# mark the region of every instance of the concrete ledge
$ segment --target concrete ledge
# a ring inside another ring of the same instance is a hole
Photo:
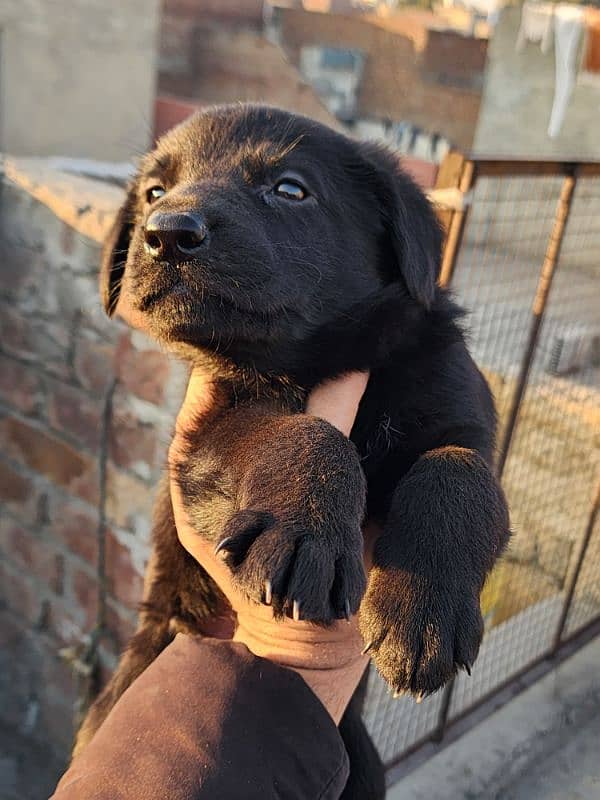
[[[527,690],[395,784],[388,792],[388,800],[495,800],[526,797],[530,800],[547,795],[533,793],[533,784],[541,781],[554,762],[554,754],[563,752],[580,732],[585,736],[586,726],[597,723],[600,710],[600,638],[596,638]],[[600,797],[600,758],[592,762],[597,775],[582,774],[577,769],[576,755],[572,764],[560,774],[567,783],[554,786],[552,798],[584,797],[595,800]],[[595,786],[595,793],[582,795],[572,790],[574,783]],[[528,786],[525,794],[520,793],[520,784],[526,781]],[[597,748],[597,741],[586,741],[589,748]],[[584,758],[584,742],[576,749]]]
[[[52,167],[50,159],[38,158],[15,158],[6,156],[3,161],[2,166],[4,178],[18,186],[49,208],[57,217],[80,233],[97,242],[102,242],[124,197],[124,190],[105,181],[68,173]]]
[[[124,197],[124,190],[106,179],[111,178],[122,184],[132,175],[132,168],[125,164],[111,164],[78,159],[44,158],[21,158],[6,156],[0,163],[0,174],[49,208],[57,217],[80,233],[97,242],[102,242]],[[434,165],[414,159],[403,158],[403,167],[425,188],[432,182]],[[442,207],[455,209],[463,207],[465,197],[457,190],[430,190],[429,195],[432,202]]]

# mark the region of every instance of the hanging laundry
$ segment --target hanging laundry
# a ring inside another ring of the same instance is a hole
[[[581,69],[577,81],[578,85],[599,90],[600,88],[600,9],[586,7],[584,24],[585,26],[585,36]]]
[[[552,40],[554,11],[555,7],[553,3],[543,3],[527,0],[523,3],[520,28],[518,33],[516,47],[517,51],[522,51],[527,42],[540,43],[542,52],[548,53]]]
[[[585,13],[586,38],[585,51],[582,65],[582,69],[586,72],[593,73],[600,73],[600,10],[588,8]]]
[[[492,26],[496,25],[500,16],[500,13],[506,4],[508,0],[460,0],[460,2],[450,4],[457,7],[462,7],[483,18],[486,22]]]
[[[555,54],[555,88],[553,105],[548,130],[548,136],[553,139],[558,135],[561,129],[576,80],[577,72],[577,55],[584,27],[584,11],[580,6],[562,4],[556,6],[554,14]]]

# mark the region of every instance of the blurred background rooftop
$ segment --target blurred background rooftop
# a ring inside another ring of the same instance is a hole
[[[599,159],[600,141],[590,120],[600,109],[598,14],[591,6],[570,5],[582,13],[571,25],[576,41],[568,52],[551,4],[526,2],[501,8],[505,0],[448,0],[418,4],[351,0],[169,0],[91,0],[74,3],[70,0],[4,0],[0,9],[0,150],[18,155],[62,155],[116,161],[127,160],[147,147],[154,137],[197,108],[218,102],[261,101],[309,115],[358,136],[383,139],[407,155],[438,164],[452,147],[478,155]],[[531,14],[540,14],[546,8],[549,25],[540,46]],[[558,104],[559,119],[549,136],[549,118]]]

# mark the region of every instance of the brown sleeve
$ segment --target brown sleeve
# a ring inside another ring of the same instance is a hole
[[[338,729],[318,699],[296,673],[253,655],[243,644],[178,635],[171,645],[152,663],[119,700],[98,732],[61,779],[52,800],[216,800],[242,799],[331,800],[340,796],[348,776],[348,760]]]

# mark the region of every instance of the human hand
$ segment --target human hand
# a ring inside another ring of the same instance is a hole
[[[201,538],[187,520],[179,487],[172,478],[171,491],[176,525],[181,543],[213,578],[229,602],[237,623],[233,639],[243,643],[256,655],[297,671],[320,699],[335,721],[339,721],[365,669],[368,658],[362,655],[363,644],[355,616],[349,622],[339,621],[326,628],[288,618],[275,620],[270,606],[256,604],[240,593],[233,583],[231,572],[220,556],[215,554],[213,545]],[[361,397],[368,381],[368,374],[353,373],[316,388],[309,397],[306,413],[325,419],[346,435],[350,433]],[[183,456],[185,434],[203,412],[210,410],[213,399],[213,389],[210,377],[196,368],[192,373],[183,405],[177,420],[175,436],[169,452],[169,463],[172,468]]]

